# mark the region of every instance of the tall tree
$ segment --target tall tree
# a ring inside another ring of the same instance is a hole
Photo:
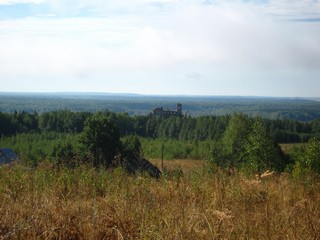
[[[84,129],[81,135],[79,140],[85,150],[92,155],[93,159],[94,166],[102,165],[108,167],[111,165],[113,160],[115,156],[119,151],[121,147],[120,134],[118,128],[111,122],[105,117],[100,117],[96,116],[96,117],[91,118],[86,121]]]
[[[281,158],[279,150],[276,145],[272,140],[268,131],[267,130],[266,126],[261,118],[256,118],[253,124],[250,132],[248,135],[244,145],[243,154],[244,161],[243,166],[251,172],[261,172],[267,170],[280,170],[281,166]]]
[[[245,142],[247,138],[250,131],[250,121],[247,115],[237,113],[232,115],[230,119],[224,135],[222,140],[223,150],[228,162],[227,166],[228,165],[233,168],[243,161],[243,153]]]

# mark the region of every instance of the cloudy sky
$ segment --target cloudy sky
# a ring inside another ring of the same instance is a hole
[[[0,0],[0,92],[101,92],[155,94],[268,96],[311,97],[320,97],[320,0],[85,0]]]

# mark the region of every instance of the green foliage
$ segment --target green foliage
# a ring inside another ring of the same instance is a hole
[[[162,155],[162,148],[163,150],[163,158],[168,160],[177,159],[206,159],[208,158],[211,141],[197,141],[199,142],[191,141],[182,141],[171,139],[166,140],[160,139],[140,138],[144,154],[147,159],[161,159]]]
[[[261,119],[257,118],[253,124],[250,132],[245,140],[243,152],[243,157],[245,160],[241,167],[250,172],[262,172],[268,170],[281,170],[281,159],[279,151],[279,148],[276,147],[269,134],[265,125]]]
[[[232,115],[222,140],[213,144],[210,151],[211,155],[210,162],[214,165],[224,168],[229,168],[233,170],[236,168],[248,173],[262,172],[268,170],[275,170],[279,171],[283,170],[284,166],[280,148],[273,142],[265,124],[261,118],[257,118],[253,121],[243,114],[235,114]]]
[[[296,157],[296,162],[294,168],[294,175],[299,176],[299,175],[303,176],[307,174],[305,173],[311,172],[315,173],[320,174],[320,143],[319,139],[315,138],[311,138],[308,143],[302,147]]]
[[[39,120],[39,128],[43,131],[67,132],[72,133],[78,133],[82,131],[83,129],[85,120],[91,116],[92,114],[85,112],[80,112],[76,113],[69,111],[58,111],[54,112],[45,112],[40,115]]]
[[[142,146],[138,137],[134,136],[128,136],[122,140],[122,155],[130,159],[142,159],[143,157],[143,155]]]
[[[223,152],[226,157],[227,165],[232,168],[238,166],[243,160],[243,154],[245,143],[248,137],[250,130],[250,122],[249,118],[245,115],[240,113],[241,114],[234,114],[232,115],[222,140]]]
[[[19,113],[15,112],[13,114],[3,113],[0,112],[0,135],[11,135],[17,133],[21,133],[36,132],[39,130],[38,127],[38,115],[36,112],[32,113],[23,112]]]
[[[252,169],[248,171],[263,171],[263,169],[269,169],[283,170],[288,162],[283,156],[279,148],[274,142],[280,143],[291,142],[304,142],[313,137],[320,136],[320,119],[315,119],[310,122],[301,122],[290,119],[281,119],[273,120],[259,118],[259,124],[255,119],[241,113],[222,116],[208,116],[156,117],[151,114],[142,116],[133,116],[128,113],[114,113],[106,110],[94,113],[86,112],[74,112],[66,110],[52,112],[32,113],[26,112],[0,113],[0,147],[11,147],[19,154],[21,160],[33,165],[45,160],[49,160],[60,164],[86,158],[92,160],[94,165],[108,165],[117,153],[123,156],[144,156],[152,159],[161,158],[163,153],[165,159],[207,159],[209,150],[211,148],[211,162],[218,166],[226,168],[232,168]],[[97,123],[89,124],[92,119],[109,121],[105,126]],[[77,134],[82,132],[80,140],[83,149],[79,152]],[[302,159],[299,168],[309,169]],[[123,145],[118,139],[123,137]],[[96,139],[110,139],[100,141]],[[143,154],[141,148],[145,149]]]
[[[215,168],[217,167],[226,168],[230,167],[230,156],[226,155],[224,151],[224,147],[221,141],[217,141],[219,142],[215,142],[211,145],[210,152],[209,166],[207,166],[211,169],[212,167]]]
[[[47,132],[43,133],[27,133],[17,134],[13,136],[0,138],[0,146],[3,147],[12,148],[18,155],[20,160],[24,162],[29,165],[33,165],[34,166],[41,162],[46,160],[48,156],[52,155],[54,149],[57,145],[66,144],[71,144],[75,146],[77,139],[78,135],[72,134],[59,133],[51,132]]]
[[[62,141],[59,141],[54,145],[52,150],[49,155],[49,158],[55,163],[59,165],[63,164],[64,165],[71,167],[75,167],[78,164],[77,159],[79,154],[76,151],[75,146],[71,143],[64,140],[60,140]]]
[[[100,112],[93,113],[87,112],[73,112],[66,110],[61,111],[44,112],[39,115],[36,112],[32,113],[23,112],[7,113],[0,113],[0,136],[10,136],[19,133],[54,132],[67,133],[78,133],[82,132],[86,120],[94,116],[105,117],[118,127],[121,136],[135,135],[140,137],[153,138],[176,139],[182,141],[204,141],[208,140],[217,141],[223,136],[231,116],[203,116],[193,117],[189,116],[179,117],[156,117],[151,114],[143,116],[131,116],[127,113],[116,113],[105,110]],[[276,120],[262,119],[274,141],[278,143],[289,143],[306,142],[312,137],[316,136],[320,137],[319,119],[316,119],[311,122],[301,122],[290,119],[281,119]],[[233,128],[229,127],[229,134],[236,134],[231,131]],[[252,119],[243,114],[248,120]],[[231,143],[230,148],[234,147]]]
[[[121,148],[120,135],[118,128],[106,117],[100,117],[96,116],[87,120],[83,131],[80,136],[79,141],[82,146],[82,149],[93,157],[93,165],[96,166],[102,165],[108,168],[112,163],[112,161]]]

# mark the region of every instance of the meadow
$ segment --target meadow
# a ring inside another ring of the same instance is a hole
[[[318,119],[307,123],[288,120],[271,122],[258,118],[250,118],[243,114],[221,117],[199,117],[165,118],[119,115],[108,112],[95,114],[60,111],[39,114],[16,113],[2,115],[0,146],[13,149],[18,155],[20,160],[17,164],[0,166],[0,239],[320,239],[320,165],[319,124]],[[162,170],[160,179],[151,178],[143,168],[137,169],[135,174],[117,167],[129,162],[135,164],[145,157]],[[289,140],[279,145],[281,139]],[[307,140],[294,142],[294,139]]]
[[[211,168],[207,165],[195,161],[188,164],[197,167],[192,171],[186,171],[183,175],[171,170],[158,180],[142,175],[128,175],[120,169],[108,170],[93,168],[87,165],[81,165],[72,169],[42,163],[36,168],[28,168],[18,165],[1,167],[0,172],[0,239],[7,239],[320,239],[320,233],[320,180],[314,176],[303,179],[296,179],[286,173],[278,174],[267,172],[258,176],[245,176],[238,173],[231,175],[226,171]],[[184,171],[184,164],[175,163]],[[165,161],[165,166],[171,162]]]

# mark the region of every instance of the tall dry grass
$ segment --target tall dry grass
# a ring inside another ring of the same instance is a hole
[[[320,239],[320,182],[302,182],[291,180],[289,176],[268,174],[250,179],[239,175],[229,176],[221,171],[210,175],[204,170],[191,173],[187,176],[156,180],[141,176],[128,176],[119,169],[112,171],[97,170],[84,166],[71,170],[65,168],[59,169],[42,164],[37,170],[28,170],[19,166],[0,169],[0,239]]]

